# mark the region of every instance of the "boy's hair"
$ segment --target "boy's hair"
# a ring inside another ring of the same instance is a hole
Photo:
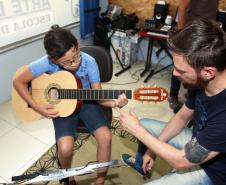
[[[69,30],[62,28],[57,25],[53,25],[52,27],[51,25],[51,30],[47,32],[47,33],[44,38],[44,46],[47,54],[50,58],[57,59],[63,57],[67,51],[73,47],[78,47],[78,43],[77,40]]]
[[[198,19],[189,24],[182,29],[170,32],[168,42],[169,47],[176,53],[184,56],[192,67],[196,69],[201,69],[206,66],[212,66],[216,68],[220,73],[226,68],[226,37],[224,32],[219,27],[215,22],[204,19]]]

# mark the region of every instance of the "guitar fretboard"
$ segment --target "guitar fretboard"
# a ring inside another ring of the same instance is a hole
[[[87,100],[92,100],[109,99],[117,99],[120,94],[125,93],[125,94],[128,99],[132,99],[132,90],[104,90],[86,89],[59,89],[58,91],[59,95],[58,99],[70,99]]]

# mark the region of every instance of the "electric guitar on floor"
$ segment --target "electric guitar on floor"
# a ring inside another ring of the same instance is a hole
[[[168,94],[164,88],[158,87],[150,87],[140,88],[133,90],[108,90],[82,89],[82,87],[80,79],[69,72],[65,71],[60,71],[53,74],[43,74],[31,81],[31,82],[27,87],[29,90],[34,101],[41,104],[49,104],[54,105],[54,107],[59,113],[61,117],[66,117],[70,115],[79,108],[81,104],[81,100],[90,100],[113,99],[117,99],[120,94],[125,93],[128,99],[137,100],[143,102],[145,101],[150,102],[159,102],[163,101],[167,98]],[[37,120],[44,117],[38,113],[31,108],[27,103],[17,92],[13,86],[12,91],[12,105],[17,117],[21,120],[26,122],[33,121]],[[24,71],[25,67],[21,67],[15,74],[14,78]]]

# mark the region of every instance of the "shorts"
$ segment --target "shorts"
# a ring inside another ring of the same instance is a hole
[[[53,122],[55,130],[55,137],[56,141],[61,137],[65,136],[69,136],[76,137],[77,127],[77,122],[82,120],[82,121],[91,134],[96,130],[101,127],[106,126],[110,128],[111,123],[109,122],[107,118],[104,114],[100,105],[95,101],[84,101],[80,111],[76,112],[71,115],[67,117],[60,117],[53,119]]]

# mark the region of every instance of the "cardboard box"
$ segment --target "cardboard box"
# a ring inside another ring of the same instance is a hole
[[[124,32],[116,31],[111,38],[111,42],[117,54],[123,65],[127,65],[125,66],[131,65],[136,62],[137,57],[138,45],[137,46],[139,37],[138,35],[133,35],[129,36]],[[113,62],[119,62],[112,47],[111,46],[110,51]]]

